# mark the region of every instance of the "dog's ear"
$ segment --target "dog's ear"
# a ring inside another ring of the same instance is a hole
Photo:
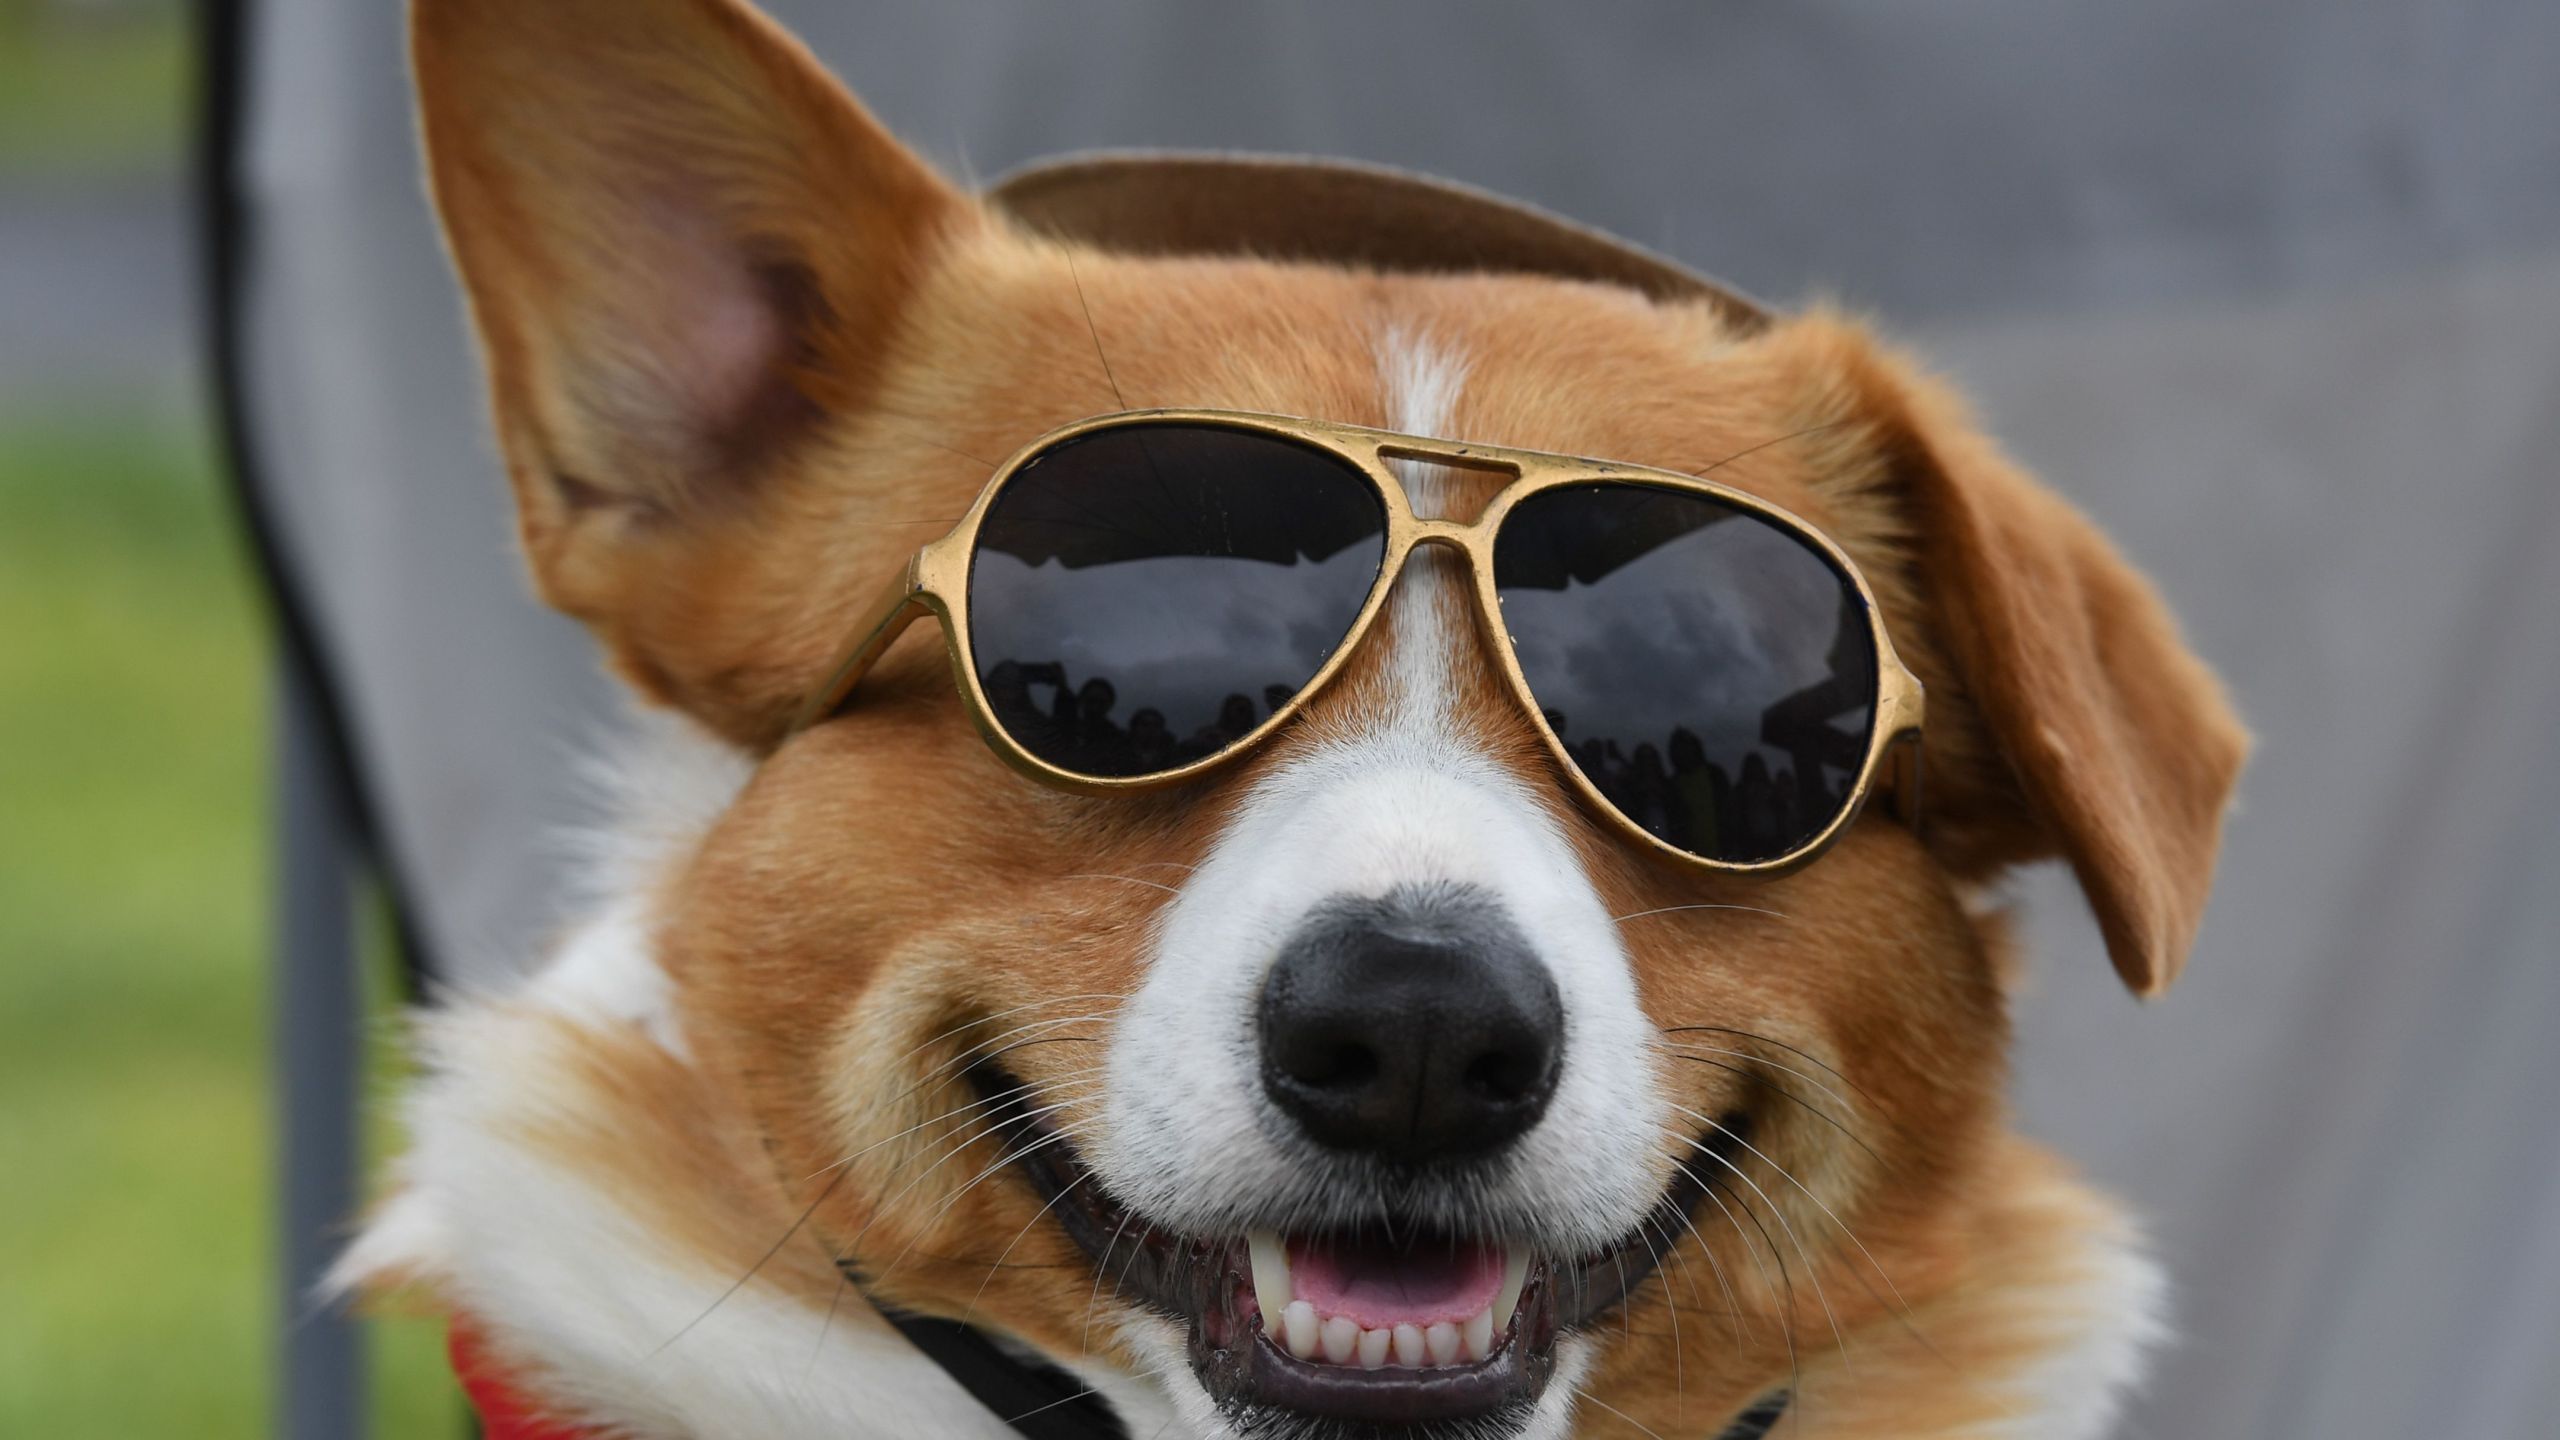
[[[416,0],[412,41],[432,187],[480,336],[528,558],[545,599],[596,627],[625,670],[653,689],[649,611],[698,598],[668,595],[684,557],[669,536],[718,530],[768,499],[759,490],[828,417],[857,409],[882,372],[881,347],[939,240],[976,217],[974,205],[900,145],[795,42],[739,0]]]
[[[2226,809],[2250,743],[2217,678],[2187,646],[2161,597],[2081,512],[2026,474],[1979,429],[1958,394],[1841,322],[1811,320],[1826,375],[1850,382],[1830,393],[1854,407],[1858,443],[1881,462],[1876,478],[1896,506],[1909,560],[1902,578],[1930,627],[1929,748],[1948,751],[1954,770],[1930,764],[1927,824],[1945,822],[1959,869],[1979,869],[2058,852],[2074,867],[2124,984],[2146,998],[2163,992],[2183,967],[2207,902]]]

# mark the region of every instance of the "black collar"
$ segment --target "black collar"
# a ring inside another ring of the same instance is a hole
[[[986,1408],[1027,1440],[1131,1440],[1127,1430],[1100,1394],[1057,1365],[1008,1353],[981,1331],[961,1323],[904,1312],[873,1301],[881,1314],[927,1357]],[[1765,1440],[1789,1408],[1790,1395],[1784,1390],[1755,1404],[1722,1433],[1717,1440]]]
[[[909,1341],[987,1409],[1027,1440],[1131,1440],[1127,1431],[1109,1405],[1093,1389],[1059,1366],[1009,1353],[980,1330],[962,1323],[904,1312],[874,1301],[875,1306]]]
[[[1718,1440],[1762,1440],[1771,1433],[1787,1412],[1792,1397],[1789,1392],[1781,1390],[1760,1401],[1736,1419]]]

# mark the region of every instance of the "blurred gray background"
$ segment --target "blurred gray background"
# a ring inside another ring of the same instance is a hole
[[[1829,294],[1870,311],[1962,378],[2018,454],[2094,513],[2160,582],[2262,736],[2199,952],[2181,988],[2149,1008],[2122,996],[2065,876],[2021,877],[2037,952],[2015,1095],[2026,1124],[2136,1203],[2178,1278],[2181,1338],[2124,1433],[2152,1437],[2544,1437],[2560,1421],[2560,764],[2560,11],[2550,3],[2165,0],[2139,7],[1995,0],[1517,6],[1458,3],[793,3],[775,6],[897,130],[957,171],[991,177],[1028,158],[1095,146],[1225,147],[1348,155],[1454,176],[1614,230],[1778,302]],[[566,759],[613,705],[582,635],[526,602],[455,293],[420,197],[394,4],[279,0],[257,7],[246,172],[259,205],[249,290],[255,431],[348,698],[367,774],[431,955],[454,977],[481,980],[527,962],[553,917],[559,826],[578,806]]]

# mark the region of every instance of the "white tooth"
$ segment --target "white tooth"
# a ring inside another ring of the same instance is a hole
[[[1358,1347],[1358,1361],[1363,1369],[1372,1370],[1382,1368],[1386,1363],[1392,1337],[1388,1331],[1370,1329],[1361,1331]]]
[[[1425,1336],[1421,1330],[1410,1324],[1398,1324],[1393,1331],[1396,1356],[1399,1365],[1409,1368],[1419,1368],[1427,1362]]]
[[[1480,1361],[1490,1357],[1493,1332],[1492,1308],[1488,1307],[1468,1319],[1461,1328],[1461,1337],[1466,1359]]]
[[[1291,1354],[1301,1359],[1313,1359],[1318,1352],[1320,1341],[1320,1323],[1311,1303],[1303,1301],[1293,1301],[1282,1312],[1286,1347]]]
[[[1322,1354],[1329,1363],[1346,1366],[1354,1361],[1362,1329],[1347,1317],[1335,1316],[1324,1319],[1320,1331]]]
[[[1294,1300],[1294,1290],[1284,1244],[1278,1234],[1265,1230],[1247,1231],[1251,1276],[1257,1302],[1269,1330],[1271,1318],[1282,1315]]]
[[[1506,1330],[1512,1319],[1525,1284],[1531,1259],[1525,1249],[1514,1248],[1506,1250],[1504,1271],[1500,1288],[1491,1309],[1491,1324],[1496,1331]]]
[[[1445,1321],[1432,1324],[1424,1334],[1431,1364],[1449,1366],[1458,1359],[1461,1345],[1460,1335],[1456,1326]]]

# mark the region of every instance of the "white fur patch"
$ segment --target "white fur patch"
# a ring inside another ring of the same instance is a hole
[[[411,1144],[395,1171],[402,1193],[344,1260],[335,1282],[350,1286],[377,1275],[425,1280],[483,1329],[497,1353],[533,1374],[538,1394],[584,1421],[669,1440],[732,1434],[804,1440],[925,1435],[1004,1437],[1012,1433],[850,1295],[837,1314],[753,1280],[728,1294],[740,1277],[653,1233],[619,1196],[595,1184],[535,1139],[548,1108],[576,1092],[568,1046],[536,989],[524,1003],[473,1003],[424,1022],[422,1046],[430,1072],[403,1105]]]
[[[2119,1224],[2108,1233],[2090,1237],[2081,1254],[2082,1270],[2069,1290],[2046,1301],[2054,1333],[2077,1337],[2037,1357],[2018,1381],[2021,1414],[1998,1434],[2005,1440],[2100,1440],[2111,1433],[2124,1405],[2148,1371],[2152,1354],[2168,1339],[2170,1301],[2168,1276],[2129,1225]]]
[[[665,878],[668,867],[684,858],[737,797],[754,771],[751,757],[723,743],[682,716],[664,710],[635,708],[609,742],[578,762],[578,770],[593,795],[598,822],[569,832],[564,841],[581,866],[572,898],[592,907],[647,893]]]
[[[586,1421],[667,1440],[738,1434],[795,1440],[917,1436],[1008,1437],[1014,1434],[849,1294],[835,1314],[753,1280],[722,1298],[738,1278],[649,1230],[631,1208],[532,1138],[581,1092],[559,1020],[602,1035],[642,1034],[681,1057],[665,976],[652,953],[647,894],[735,796],[748,761],[675,720],[642,720],[595,772],[610,791],[611,826],[587,843],[594,917],[569,933],[553,961],[512,995],[458,997],[420,1022],[418,1051],[427,1071],[402,1101],[409,1147],[393,1170],[398,1190],[336,1267],[329,1286],[340,1293],[372,1281],[424,1281],[475,1321],[503,1357],[536,1371],[541,1394]]]
[[[1472,644],[1458,589],[1458,563],[1446,550],[1429,546],[1411,557],[1388,614],[1395,643],[1393,667],[1400,724],[1446,728],[1455,702],[1453,641]],[[1391,331],[1381,342],[1377,365],[1388,405],[1388,428],[1409,434],[1446,439],[1466,373],[1463,359],[1404,331]],[[1428,518],[1444,516],[1448,501],[1446,468],[1401,458],[1389,462],[1416,514]]]
[[[571,832],[564,841],[579,864],[572,891],[589,916],[566,935],[549,962],[529,979],[523,996],[543,1008],[600,1028],[635,1024],[669,1052],[682,1056],[686,1051],[672,1011],[669,983],[649,944],[648,897],[735,798],[753,771],[750,759],[669,712],[638,710],[627,717],[622,732],[579,767],[602,818],[600,823]]]

